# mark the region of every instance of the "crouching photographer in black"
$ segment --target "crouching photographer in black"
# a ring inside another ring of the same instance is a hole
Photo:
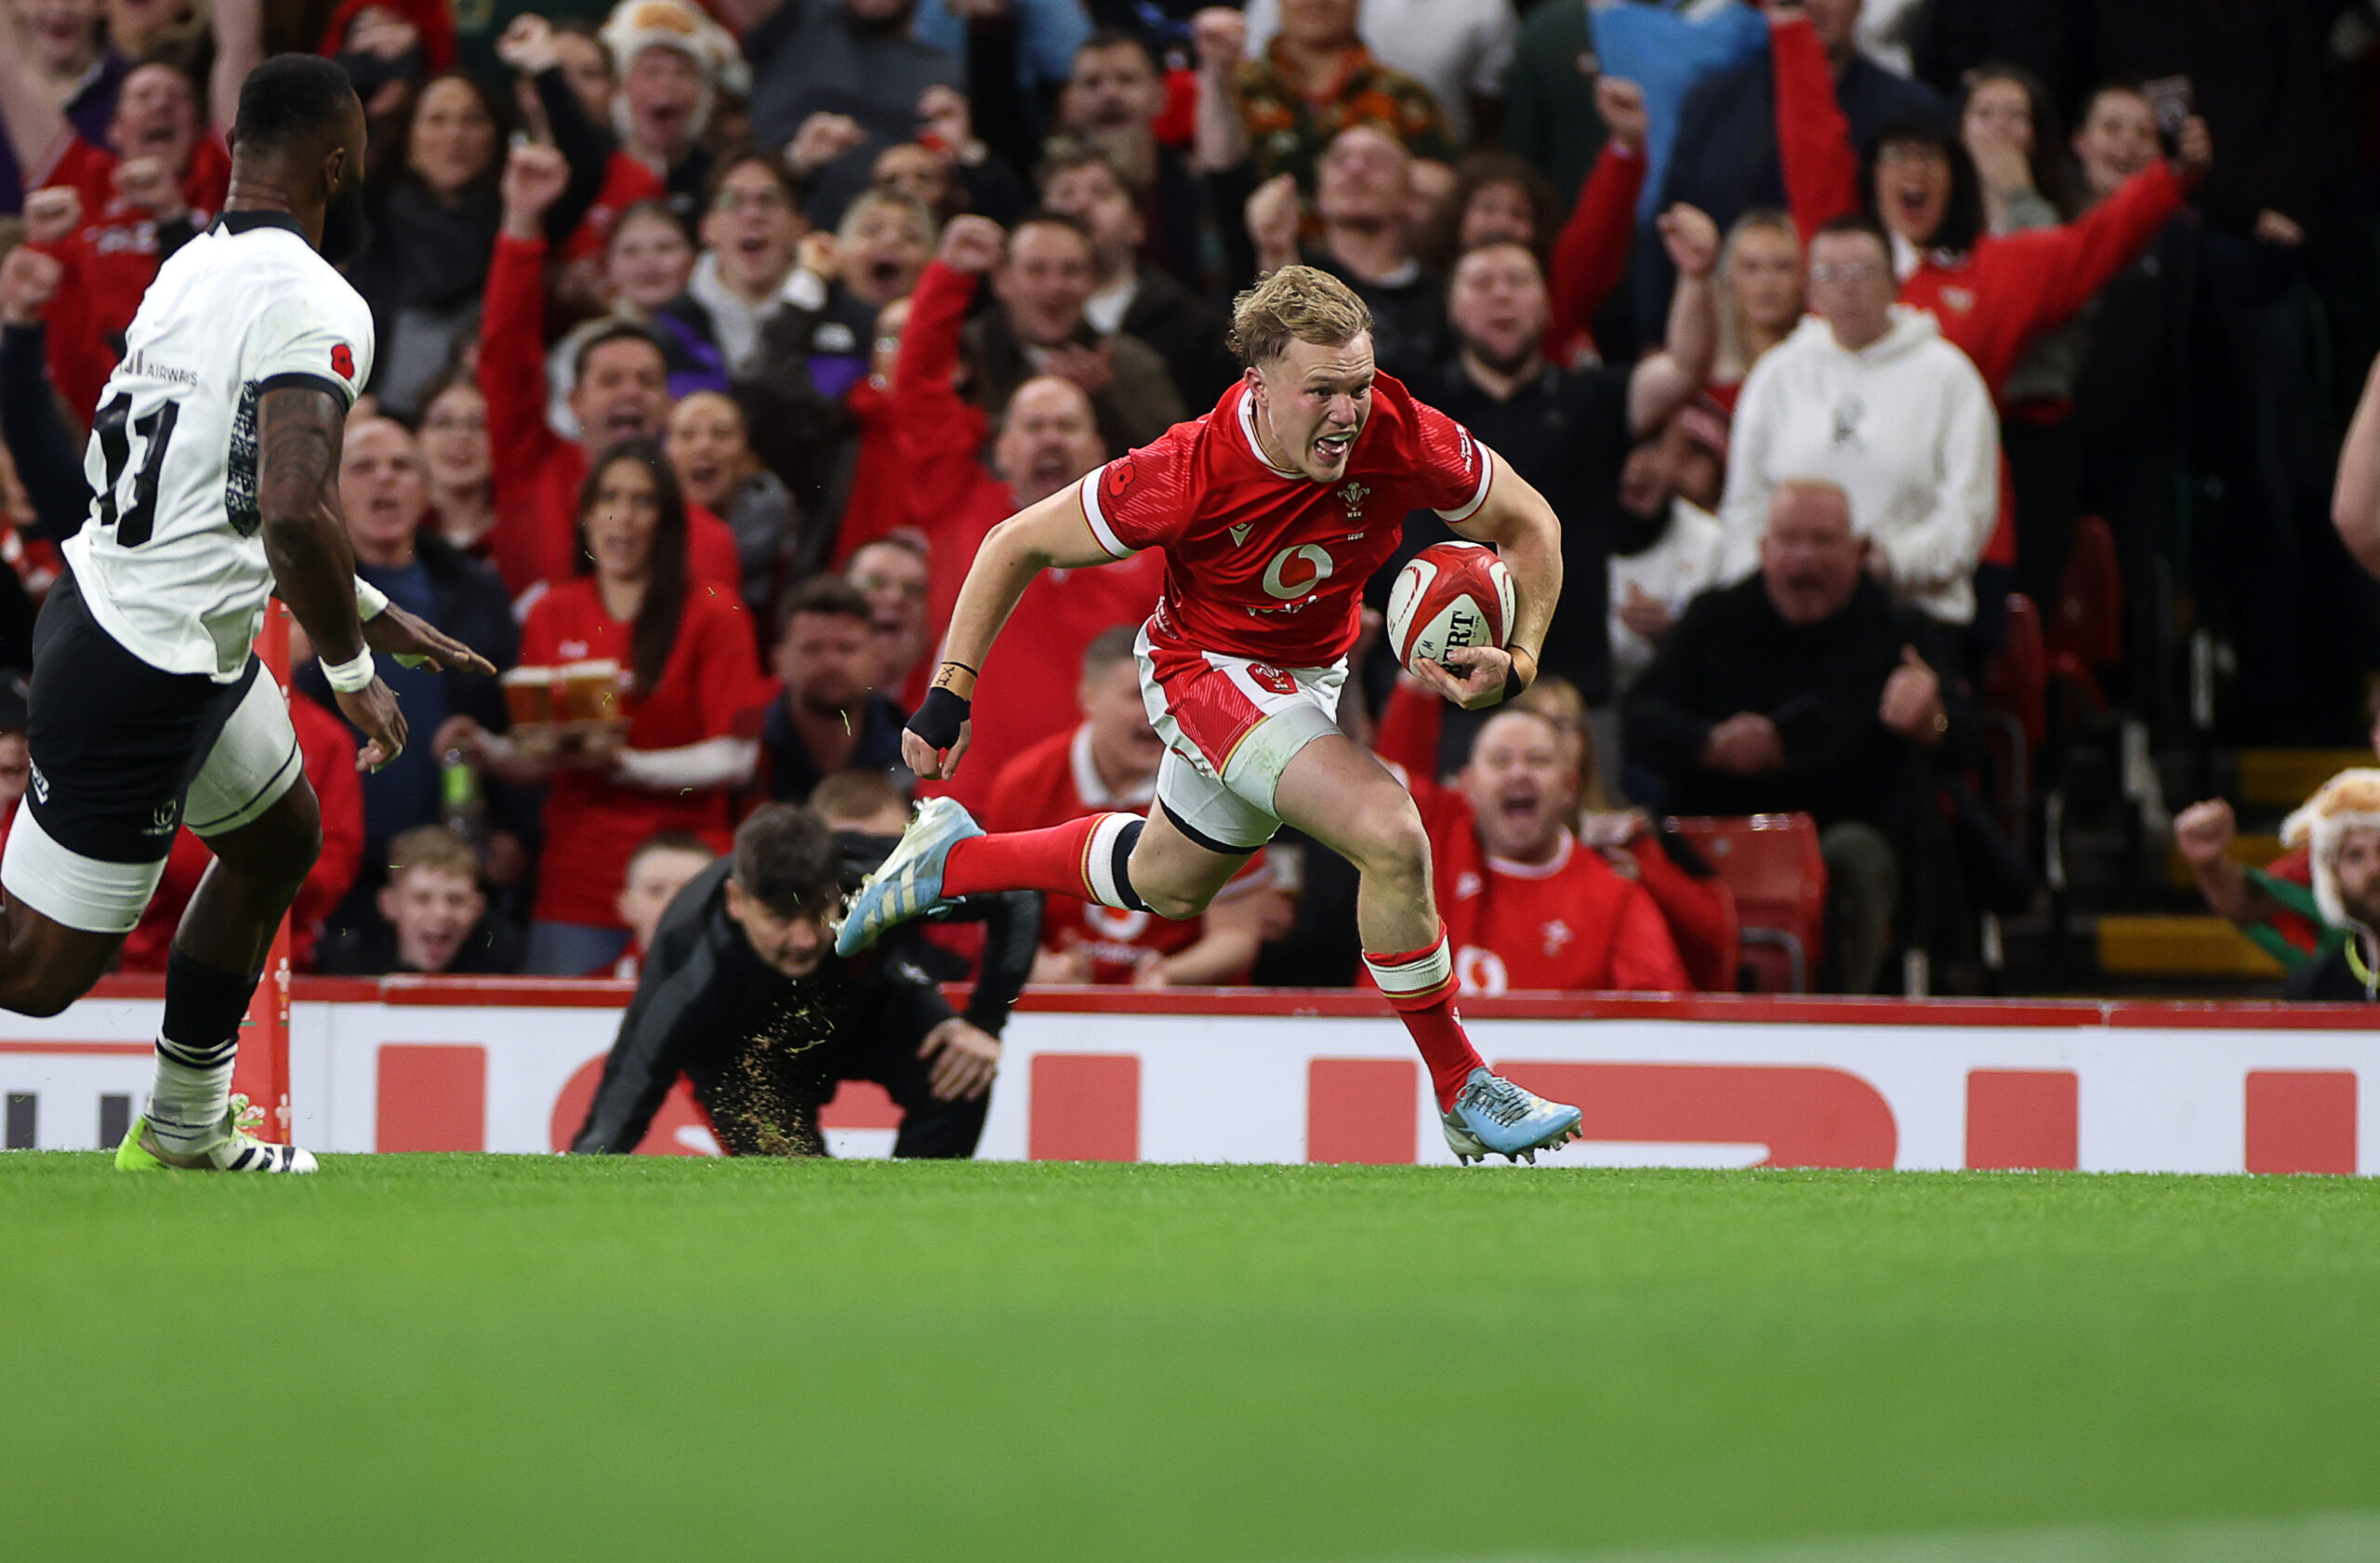
[[[989,923],[985,960],[966,1016],[954,1013],[922,963],[919,941],[888,941],[852,961],[834,954],[831,921],[846,887],[879,863],[893,839],[834,830],[813,810],[777,802],[757,810],[737,831],[733,853],[691,880],[664,913],[574,1154],[633,1151],[679,1074],[687,1076],[729,1155],[824,1156],[818,1112],[843,1079],[879,1082],[905,1112],[893,1155],[910,1158],[970,1158],[984,1124],[999,1053],[998,1035],[1024,981],[1038,934],[1038,896],[1001,895],[972,910]]]

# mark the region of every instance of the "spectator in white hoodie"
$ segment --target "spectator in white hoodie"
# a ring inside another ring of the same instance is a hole
[[[1746,578],[1758,567],[1760,536],[1780,481],[1819,475],[1839,484],[1851,497],[1855,528],[1870,544],[1871,569],[1899,596],[1938,621],[1964,626],[1975,618],[1974,571],[1996,517],[1998,430],[1990,392],[1969,358],[1940,337],[1932,314],[1893,303],[1896,284],[1888,239],[1871,219],[1845,216],[1826,223],[1810,244],[1807,296],[1814,312],[1747,376],[1732,428],[1729,470],[1720,517],[1726,535],[1721,575],[1726,583]]]

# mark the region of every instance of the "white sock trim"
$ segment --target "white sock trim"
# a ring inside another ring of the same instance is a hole
[[[1381,991],[1389,994],[1407,994],[1426,992],[1449,983],[1453,974],[1448,937],[1442,933],[1435,944],[1423,956],[1395,965],[1384,965],[1368,952],[1363,958]]]
[[[1103,816],[1092,831],[1086,847],[1085,881],[1093,898],[1102,906],[1119,910],[1136,909],[1125,902],[1115,871],[1115,851],[1118,838],[1128,827],[1141,822],[1141,815],[1112,812]]]

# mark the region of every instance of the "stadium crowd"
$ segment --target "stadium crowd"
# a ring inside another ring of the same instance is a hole
[[[383,666],[417,740],[368,775],[301,642],[295,707],[327,842],[296,912],[301,970],[632,974],[675,891],[702,875],[747,814],[869,774],[914,792],[899,747],[974,548],[996,523],[1210,407],[1241,371],[1223,341],[1234,292],[1298,260],[1342,277],[1369,306],[1380,364],[1507,458],[1561,514],[1566,589],[1534,688],[1484,718],[1428,695],[1368,633],[1341,722],[1401,772],[1421,807],[1463,989],[1736,989],[1743,954],[1734,902],[1683,816],[1807,815],[1829,883],[1823,983],[1874,992],[1894,951],[2030,902],[2037,888],[1994,708],[2010,643],[2057,606],[2083,535],[2111,536],[2125,619],[2108,687],[2153,726],[2182,722],[2197,685],[2175,670],[2188,629],[2215,626],[2238,656],[2226,720],[2246,737],[2328,738],[2380,661],[2380,595],[2330,531],[2331,477],[2380,324],[2371,178],[2380,162],[2380,19],[2367,0],[1814,1],[1421,0],[726,0],[466,7],[407,0],[1,0],[0,667],[28,664],[33,616],[88,506],[84,442],[125,437],[97,401],[148,279],[224,202],[232,89],[267,50],[316,46],[346,65],[370,116],[368,237],[340,261],[375,314],[374,379],[348,423],[340,495],[361,576],[496,662],[500,677]],[[1036,580],[983,671],[967,764],[947,789],[998,831],[1148,804],[1162,749],[1142,703],[1131,640],[1160,589],[1157,552]],[[1148,986],[1359,981],[1351,868],[1288,834],[1196,920],[1051,905],[1033,979]],[[206,854],[187,831],[125,965],[157,967]],[[21,699],[0,687],[0,801],[24,789]],[[985,938],[965,925],[933,932],[962,973]],[[1452,535],[1421,511],[1399,558]]]

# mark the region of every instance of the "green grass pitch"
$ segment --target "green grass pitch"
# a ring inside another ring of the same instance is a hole
[[[314,1179],[117,1177],[99,1156],[0,1155],[0,1558],[686,1558],[1240,1560],[1871,1556],[1841,1539],[2098,1525],[2135,1543],[2056,1557],[2282,1557],[2274,1542],[2208,1550],[2227,1523],[2380,1509],[2380,1187],[2369,1180],[621,1160],[473,1157],[331,1158]],[[2369,1514],[2294,1557],[2380,1557]],[[2012,1542],[1983,1552],[1891,1551],[1892,1557],[2019,1556]]]

